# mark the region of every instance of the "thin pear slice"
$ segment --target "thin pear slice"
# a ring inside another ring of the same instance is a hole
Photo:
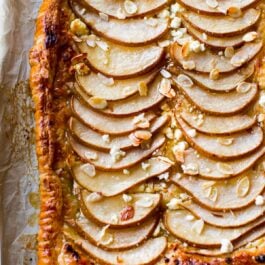
[[[77,218],[76,223],[78,231],[84,238],[88,240],[95,245],[96,245],[107,250],[122,250],[126,249],[131,248],[141,243],[151,235],[156,226],[157,222],[157,218],[150,218],[143,223],[134,227],[129,228],[121,229],[106,228],[106,226],[97,224],[91,220],[86,218],[82,215]]]
[[[166,211],[164,218],[164,222],[166,227],[174,236],[195,246],[210,247],[216,247],[221,246],[222,239],[227,239],[232,242],[236,240],[259,225],[259,224],[264,223],[264,220],[258,220],[257,222],[249,224],[245,226],[236,228],[220,228],[216,227],[206,224],[205,223],[203,227],[201,232],[200,229],[196,229],[197,224],[200,219],[195,219],[190,221],[186,221],[185,217],[191,213],[186,210],[179,210],[177,211]]]
[[[103,134],[101,134],[93,130],[86,126],[75,118],[71,117],[69,121],[69,127],[72,134],[77,137],[80,141],[86,145],[94,147],[97,149],[108,151],[115,146],[115,147],[120,149],[125,150],[132,148],[133,146],[132,140],[130,139],[128,135],[114,136],[109,136],[109,140],[105,139]],[[153,135],[159,130],[166,124],[168,120],[168,116],[161,116],[153,120],[150,126],[150,131]],[[109,135],[104,135],[107,137]]]
[[[151,215],[155,211],[156,211],[160,203],[161,198],[160,194],[143,193],[135,194],[129,194],[133,199],[129,202],[125,202],[122,195],[118,195],[113,197],[102,198],[101,200],[93,202],[89,200],[89,195],[92,194],[85,190],[81,191],[81,205],[82,211],[84,215],[90,217],[94,220],[102,224],[110,225],[112,227],[126,227],[135,225],[141,222]]]
[[[265,185],[265,177],[263,172],[253,171],[248,171],[243,174],[233,178],[226,181],[212,181],[201,179],[196,176],[184,176],[180,178],[173,176],[172,181],[192,195],[193,199],[207,208],[218,211],[225,210],[231,210],[240,209],[249,205],[255,200],[255,198],[263,192]]]
[[[195,0],[197,1],[189,0],[178,0],[180,3],[192,10],[199,13],[213,15],[219,15],[226,14],[228,9],[231,7],[235,7],[239,9],[244,10],[253,5],[254,5],[260,1],[258,0],[238,0],[234,1],[230,0],[226,0],[218,1],[218,6],[215,8],[209,6],[211,5],[208,5],[206,0]]]
[[[192,36],[198,40],[206,45],[211,47],[224,49],[228,47],[235,47],[239,46],[244,43],[243,38],[244,34],[228,37],[221,37],[223,38],[211,36],[208,36],[208,34],[206,39],[204,33],[198,30],[193,27],[187,22],[184,19],[182,22],[185,27]]]
[[[239,248],[244,246],[249,243],[254,241],[264,236],[265,234],[265,228],[264,224],[262,224],[258,226],[250,230],[250,231],[243,235],[233,243],[234,249],[239,249]],[[213,257],[216,256],[220,256],[226,253],[221,252],[220,248],[205,249],[201,248],[191,248],[189,247],[188,249],[182,250],[190,254],[196,254],[200,255]]]
[[[139,88],[140,84],[143,83],[147,85],[153,81],[156,75],[157,71],[152,71],[152,72],[145,74],[141,76],[123,80],[117,80],[107,79],[103,76],[99,74],[92,72],[90,74],[82,76],[80,75],[76,75],[76,79],[79,85],[88,95],[106,99],[106,100],[111,101],[119,100],[124,99],[132,95],[137,93]]]
[[[122,171],[112,172],[96,171],[96,175],[93,177],[88,176],[85,170],[85,165],[79,165],[72,168],[73,176],[79,185],[88,190],[94,192],[100,192],[103,196],[108,197],[117,195],[122,193],[142,182],[159,175],[165,172],[170,169],[171,165],[157,158],[152,158],[144,162],[149,165],[148,169],[144,170],[141,165],[138,164],[129,170],[128,174],[126,174]]]
[[[221,73],[228,73],[237,69],[245,64],[254,58],[258,54],[262,47],[262,42],[260,41],[258,42],[253,42],[244,44],[243,46],[236,50],[234,56],[231,58],[233,59],[219,56],[217,52],[215,52],[208,50],[204,52],[198,53],[191,53],[188,57],[184,58],[182,55],[182,48],[176,42],[171,46],[170,53],[172,58],[176,63],[181,65],[184,68],[185,62],[192,61],[194,62],[195,66],[194,70],[203,73],[210,73],[213,69],[217,69]]]
[[[148,95],[146,96],[141,96],[138,94],[123,100],[108,103],[108,107],[100,111],[104,113],[115,116],[126,116],[138,113],[154,107],[158,105],[165,97],[159,92],[159,87],[161,82],[161,78],[159,75],[155,80],[150,86],[148,90]],[[77,92],[83,99],[85,101],[89,104],[89,99],[90,97],[79,88],[81,87],[76,86],[75,88]]]
[[[217,135],[222,134],[229,134],[239,132],[250,128],[254,125],[256,121],[255,117],[251,117],[247,115],[240,114],[226,117],[216,116],[205,114],[203,114],[203,119],[201,123],[198,119],[198,115],[184,110],[181,114],[182,119],[192,127],[198,131],[207,134],[213,134]]]
[[[102,263],[110,265],[117,265],[117,261],[122,261],[124,265],[145,265],[152,264],[162,255],[165,250],[167,246],[167,241],[165,237],[161,237],[153,238],[148,240],[144,243],[129,250],[115,251],[107,251],[95,246],[88,241],[84,239],[75,232],[72,228],[65,224],[64,223],[63,232],[65,237],[69,240],[76,246],[82,249],[90,256],[96,260]]]
[[[222,115],[235,114],[243,110],[249,106],[257,97],[258,89],[257,84],[253,83],[250,89],[245,93],[241,93],[236,91],[215,93],[214,92],[210,92],[200,87],[195,84],[191,87],[185,86],[179,82],[177,78],[174,78],[174,81],[178,88],[184,93],[188,100],[192,102],[195,105],[202,111],[212,114],[217,115]]]
[[[260,11],[252,8],[245,11],[240,17],[236,18],[232,18],[228,16],[213,17],[213,16],[204,15],[189,11],[183,12],[182,15],[184,19],[194,27],[199,30],[214,36],[220,37],[227,36],[232,36],[241,33],[245,32],[249,29],[256,24],[260,16]],[[211,27],[208,26],[211,25]]]
[[[75,98],[73,98],[71,104],[73,113],[88,126],[93,129],[104,134],[117,135],[127,134],[137,129],[137,128],[133,121],[134,121],[135,116],[120,118],[107,116],[98,112],[93,111],[91,108],[85,106],[85,105]],[[151,121],[156,116],[150,112],[145,114],[145,116],[148,121]]]
[[[93,148],[87,147],[79,143],[69,135],[69,142],[76,153],[84,160],[89,162],[94,165],[98,169],[115,171],[117,170],[126,169],[138,163],[151,156],[153,152],[162,146],[165,142],[165,137],[159,134],[154,137],[151,144],[148,149],[135,148],[128,151],[124,153],[124,157],[121,157],[120,160],[115,160],[115,153],[113,157],[111,154],[99,151],[97,151]]]
[[[187,75],[192,78],[194,82],[195,82],[200,86],[213,91],[220,92],[226,92],[230,91],[234,89],[241,83],[250,77],[254,73],[255,67],[254,68],[255,62],[251,62],[244,67],[239,69],[235,72],[228,74],[222,75],[216,80],[214,80],[210,79],[209,75],[191,71],[183,71],[184,74]]]
[[[252,167],[265,153],[265,147],[261,146],[257,151],[250,155],[239,159],[235,159],[231,161],[222,162],[211,159],[207,157],[202,154],[198,154],[194,149],[190,148],[184,152],[184,162],[183,164],[184,168],[188,168],[191,165],[195,165],[198,169],[198,175],[199,175],[208,179],[218,180],[219,179],[226,179],[240,174]]]
[[[252,152],[258,148],[262,144],[263,138],[263,133],[262,129],[258,126],[253,127],[250,131],[246,131],[238,133],[228,136],[215,136],[203,134],[199,132],[196,133],[196,137],[191,137],[188,132],[193,129],[180,118],[177,118],[179,124],[187,140],[194,148],[211,157],[215,157],[224,160],[232,159],[233,158],[237,158]]]
[[[84,6],[76,2],[72,2],[71,5],[74,12],[79,17],[90,27],[99,35],[104,37],[112,41],[130,46],[142,44],[147,44],[155,41],[165,34],[168,29],[168,19],[159,18],[155,18],[152,22],[154,25],[150,23],[144,18],[128,19],[120,19],[110,18],[107,20],[101,19],[101,17],[97,14],[88,10],[84,10]]]
[[[108,0],[107,2],[103,0],[97,1],[99,0],[84,0],[81,2],[85,3],[92,8],[97,11],[119,19],[123,19],[127,17],[133,17],[142,16],[148,14],[153,13],[161,9],[167,4],[167,0],[147,0],[143,1],[139,0],[134,1],[137,7],[136,11],[130,14],[126,12],[124,1],[125,0]]]
[[[108,48],[103,49],[97,45],[96,47],[92,47],[88,46],[86,42],[79,43],[78,46],[81,52],[87,54],[87,59],[89,64],[92,69],[105,75],[110,77],[124,79],[137,76],[143,74],[147,72],[156,66],[162,60],[164,53],[164,49],[154,44],[147,45],[139,47],[133,47],[123,46],[104,40],[105,46]]]
[[[191,212],[197,217],[202,219],[203,220],[207,223],[213,226],[227,228],[237,227],[245,225],[256,220],[263,215],[265,211],[265,205],[257,206],[255,204],[251,204],[248,208],[244,209],[240,209],[236,211],[220,212],[210,211],[202,207],[198,204],[194,202],[192,202],[184,205],[185,208]]]

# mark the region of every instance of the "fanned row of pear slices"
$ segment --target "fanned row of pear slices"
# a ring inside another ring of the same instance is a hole
[[[265,222],[262,218],[258,219],[255,223],[251,223],[244,226],[239,227],[235,228],[225,228],[227,229],[212,226],[204,223],[201,219],[194,218],[193,220],[183,222],[183,221],[190,212],[186,210],[178,210],[176,211],[168,211],[165,213],[164,220],[166,228],[174,235],[179,238],[191,244],[192,245],[206,247],[220,247],[222,242],[224,238],[232,242],[236,241],[238,239],[248,232],[257,227]]]
[[[253,6],[259,2],[259,0],[238,0],[234,1],[230,0],[219,1],[217,6],[216,7],[212,7],[208,4],[206,0],[199,0],[195,1],[189,0],[178,0],[178,2],[186,7],[190,10],[192,10],[199,13],[211,15],[214,19],[215,15],[223,15],[227,13],[230,7],[236,7],[239,9],[244,10],[252,6]]]
[[[143,18],[134,18],[122,20],[120,19],[110,18],[107,20],[102,19],[97,13],[91,12],[91,10],[85,10],[84,12],[84,7],[77,2],[72,1],[71,5],[73,10],[77,16],[83,19],[83,21],[97,33],[97,35],[104,37],[110,40],[118,43],[125,44],[131,46],[147,44],[155,41],[163,36],[168,30],[168,25],[169,21],[165,18],[155,18],[152,22],[157,26],[154,26]],[[126,34],[123,33],[126,32]]]
[[[124,265],[138,265],[151,264],[156,261],[165,250],[167,245],[167,241],[165,237],[159,237],[150,239],[146,241],[142,244],[131,249],[127,250],[107,251],[94,245],[88,240],[86,240],[76,233],[76,231],[67,225],[65,223],[63,230],[64,236],[69,240],[75,245],[79,247],[86,252],[92,257],[99,262],[106,264],[117,264],[117,262],[122,261]]]
[[[249,170],[243,174],[227,180],[225,181],[220,180],[210,181],[205,180],[196,176],[192,176],[186,175],[180,178],[176,176],[177,175],[172,176],[172,181],[177,185],[184,189],[188,193],[192,195],[194,200],[195,200],[200,204],[209,209],[218,211],[227,210],[225,211],[233,210],[237,210],[248,206],[254,202],[258,195],[259,195],[263,192],[265,185],[265,178],[264,173],[254,170]]]
[[[117,116],[126,116],[142,112],[158,105],[165,97],[159,92],[159,87],[162,79],[159,75],[150,85],[148,89],[147,96],[134,95],[126,99],[110,102],[108,104],[107,108],[101,110],[101,112],[108,115]],[[84,92],[82,88],[76,85],[75,86],[75,90],[82,99],[89,104],[90,96]]]

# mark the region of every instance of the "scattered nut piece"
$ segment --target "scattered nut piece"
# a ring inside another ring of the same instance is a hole
[[[170,27],[176,29],[180,27],[181,25],[181,18],[177,17],[175,17],[171,20]]]
[[[225,51],[224,52],[225,57],[228,58],[232,58],[235,52],[234,47],[226,47]]]
[[[84,75],[88,75],[90,72],[90,70],[88,66],[84,63],[78,63],[74,65],[73,68],[76,71],[77,75],[84,76]]]
[[[96,45],[97,36],[93,34],[91,34],[86,37],[86,42],[88,46],[93,48],[97,46]]]
[[[172,98],[176,96],[176,94],[174,90],[174,89],[171,88],[171,80],[166,78],[162,78],[162,79],[159,86],[159,92],[163,95],[168,98]]]
[[[232,7],[234,6],[230,7],[227,9],[227,14],[232,17],[235,18],[237,18],[241,16],[242,14],[242,12],[240,8],[236,7]]]
[[[118,148],[119,147],[113,146],[110,150],[110,154],[113,161],[113,162],[117,162],[123,158],[124,156],[125,158],[126,152],[123,151]]]
[[[145,129],[150,127],[150,123],[146,117],[145,119],[144,113],[142,113],[140,114],[135,117],[134,116],[133,123],[137,128],[140,128]]]
[[[219,163],[218,161],[217,166],[218,171],[226,175],[230,175],[234,173],[233,167],[230,165],[226,163],[220,162]]]
[[[86,151],[84,154],[85,158],[89,160],[97,160],[98,158],[98,154],[96,152],[92,152]]]
[[[106,143],[110,143],[110,136],[108,134],[104,134],[102,137],[103,141]]]
[[[132,199],[132,196],[125,194],[123,194],[122,197],[125,203],[126,202],[127,203],[132,201],[133,197]]]
[[[97,109],[104,109],[106,108],[108,104],[106,100],[98,97],[90,97],[88,101],[89,104],[92,108]]]
[[[187,42],[182,46],[181,51],[181,53],[183,58],[186,58],[190,55],[191,51],[190,43],[188,42]]]
[[[88,176],[92,178],[96,176],[96,171],[95,166],[89,163],[87,163],[85,164],[80,167],[82,171],[83,172]]]
[[[171,73],[169,72],[165,69],[161,69],[160,73],[163,77],[168,79],[172,77]]]
[[[139,95],[142,96],[147,96],[148,94],[148,87],[146,83],[142,81],[143,82],[140,82],[138,87]]]
[[[247,42],[251,42],[255,40],[258,36],[258,33],[254,31],[250,32],[249,32],[244,35],[242,39],[243,39],[243,41]]]
[[[263,196],[262,195],[258,195],[255,199],[255,205],[260,206],[264,205],[265,201]]]
[[[189,76],[182,74],[181,74],[177,76],[177,79],[176,79],[179,84],[185,87],[189,87],[189,88],[193,86],[193,84],[194,84],[192,80]]]
[[[196,137],[197,134],[196,129],[191,129],[187,131],[187,134],[192,138]]]
[[[185,70],[191,70],[195,69],[196,65],[195,66],[195,62],[190,60],[191,61],[184,61],[182,65]]]
[[[177,198],[173,198],[166,204],[168,205],[166,205],[168,209],[172,210],[176,210],[180,208],[180,205],[182,201],[180,201],[182,200]]]
[[[211,70],[210,75],[209,74],[210,79],[215,80],[217,80],[219,77],[220,73],[218,69],[216,68],[215,68]]]
[[[88,34],[88,30],[86,24],[79,19],[75,19],[71,22],[70,27],[70,29],[72,33],[79,36],[83,35]]]
[[[196,53],[200,52],[201,50],[202,52],[201,47],[201,43],[199,41],[195,40],[196,41],[191,41],[189,46],[191,51],[195,52]]]

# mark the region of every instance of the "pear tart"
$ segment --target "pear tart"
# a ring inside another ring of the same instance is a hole
[[[251,265],[265,263],[265,148],[264,143],[265,97],[264,29],[265,5],[258,0],[180,0],[176,1],[154,0],[119,0],[115,1],[91,0],[44,0],[38,17],[34,45],[30,54],[31,71],[30,84],[35,104],[36,142],[40,176],[40,207],[38,245],[38,265],[45,265],[104,265],[146,265],[150,264],[165,265],[221,265],[230,264]]]

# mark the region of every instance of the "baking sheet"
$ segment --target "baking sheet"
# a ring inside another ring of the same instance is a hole
[[[36,241],[38,206],[38,180],[37,165],[34,142],[33,104],[30,97],[30,93],[27,80],[29,75],[28,54],[29,49],[32,45],[35,24],[35,20],[41,0],[0,0],[0,89],[1,93],[0,100],[0,187],[0,233],[1,239],[0,244],[1,258],[0,263],[4,265],[17,265],[36,264]]]

